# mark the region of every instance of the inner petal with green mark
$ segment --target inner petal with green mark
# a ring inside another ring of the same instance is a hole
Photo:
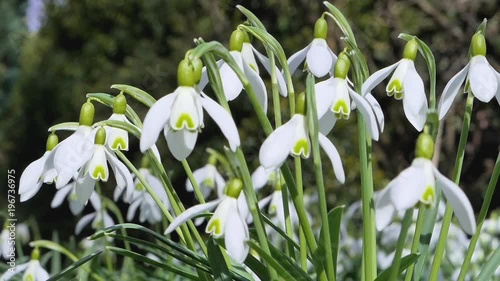
[[[434,201],[435,195],[435,188],[432,186],[427,186],[424,192],[421,197],[421,201],[426,204],[428,205],[432,205]]]
[[[207,233],[211,233],[218,236],[222,235],[222,231],[221,222],[219,218],[210,220],[209,224],[207,225],[206,230]]]
[[[338,99],[332,107],[332,111],[334,112],[336,118],[339,119],[348,119],[350,114],[350,108],[347,102],[343,99]]]
[[[401,97],[400,100],[402,98],[403,86],[402,81],[398,79],[395,79],[389,82],[391,83],[386,87],[386,91],[388,96],[392,96],[394,93],[399,94],[397,93],[401,93]],[[398,98],[397,95],[396,98]]]
[[[115,138],[111,146],[111,149],[116,150],[124,150],[128,149],[128,147],[125,141],[122,137],[119,137]]]
[[[91,175],[92,178],[96,180],[107,181],[108,176],[107,175],[106,170],[104,166],[99,165],[95,167]]]
[[[304,158],[308,158],[310,149],[309,143],[307,139],[299,139],[295,144],[292,150],[292,154],[296,156],[301,156]]]
[[[144,185],[143,184],[139,182],[139,184],[138,182],[135,186],[135,189],[138,191],[144,191],[145,189]]]
[[[208,186],[206,187],[214,188],[214,180],[210,178],[206,178],[208,179],[203,180],[203,185]]]
[[[175,124],[174,130],[180,130],[184,128],[186,128],[190,130],[194,130],[196,129],[196,125],[192,117],[189,113],[184,113],[180,114]]]
[[[33,274],[29,274],[23,277],[23,281],[35,281],[35,278]]]

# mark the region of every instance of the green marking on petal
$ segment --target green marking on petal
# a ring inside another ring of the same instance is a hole
[[[182,113],[177,120],[176,125],[175,123],[176,128],[173,129],[179,130],[183,128],[185,126],[187,129],[192,130],[196,129],[195,123],[193,119],[190,114],[186,113]]]
[[[213,188],[214,188],[214,184],[215,185],[213,180],[210,178],[206,178],[208,179],[203,180],[203,184],[208,187]]]
[[[76,192],[72,192],[69,197],[70,202],[71,201],[74,201],[78,199]]]
[[[400,93],[396,92],[394,96],[395,99],[398,100],[402,100],[404,96],[404,93],[402,92]]]
[[[206,229],[207,229],[207,233],[211,233],[217,236],[222,235],[222,231],[220,219],[213,219],[215,220],[211,220]]]
[[[421,198],[423,203],[430,205],[434,202],[435,194],[435,190],[433,186],[427,186]]]
[[[104,167],[100,165],[98,166],[96,166],[91,175],[92,178],[96,180],[99,180],[97,179],[103,180],[107,178],[106,174],[105,167]]]
[[[305,139],[301,139],[297,141],[292,150],[292,153],[297,156],[302,155],[303,158],[306,158],[309,154],[309,144],[307,140]]]
[[[128,147],[124,139],[120,137],[117,137],[112,144],[111,149],[114,150],[127,150],[128,148]]]
[[[29,274],[23,278],[23,281],[35,281],[34,275],[33,274]]]
[[[388,96],[392,96],[395,92],[396,94],[396,99],[398,93],[402,93],[403,91],[403,86],[402,81],[398,79],[395,79],[391,81],[391,83],[387,86],[386,91]],[[402,96],[401,97],[402,99]]]
[[[135,189],[138,191],[144,191],[145,189],[144,185],[143,184],[139,182],[139,184],[138,182],[135,186]]]
[[[341,99],[342,100],[339,100],[333,105],[332,110],[334,112],[337,119],[348,119],[350,114],[350,110],[349,106],[345,100]]]
[[[250,65],[249,63],[250,69],[251,67],[254,71],[258,72],[259,71],[257,66],[255,64],[251,63]]]

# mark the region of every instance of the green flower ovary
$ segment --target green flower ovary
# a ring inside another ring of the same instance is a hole
[[[178,118],[175,124],[175,128],[173,129],[179,130],[184,128],[184,127],[190,130],[195,130],[196,128],[195,122],[194,121],[190,114],[186,113],[182,113]]]
[[[309,143],[307,139],[299,139],[295,144],[292,150],[292,153],[297,156],[301,155],[303,158],[307,158],[309,154],[309,147],[310,149]]]
[[[345,100],[339,100],[332,106],[332,110],[334,113],[336,118],[339,119],[348,119],[350,114],[350,110],[349,106]]]

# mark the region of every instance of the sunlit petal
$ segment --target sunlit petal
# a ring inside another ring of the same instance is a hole
[[[273,132],[269,135],[262,145],[259,152],[259,160],[262,166],[267,170],[271,170],[273,171],[280,167],[281,165],[286,159],[290,153],[295,143],[295,131],[297,126],[299,122],[298,115],[294,115],[288,122],[283,125],[279,127]]]
[[[470,65],[470,61],[462,70],[452,77],[446,85],[440,98],[440,101],[438,106],[439,120],[443,118],[450,108],[452,104],[467,76]]]
[[[400,61],[399,61],[394,64],[379,70],[374,73],[363,83],[362,88],[362,94],[365,95],[369,92],[370,92],[379,84],[390,75],[395,68],[402,62]]]
[[[360,95],[349,88],[348,87],[349,94],[351,98],[352,98],[358,109],[361,113],[373,140],[378,141],[379,137],[379,131],[377,119],[374,112],[370,106],[367,100]]]
[[[344,183],[345,181],[345,175],[342,163],[341,158],[337,150],[331,141],[325,136],[320,133],[318,136],[319,138],[319,143],[328,156],[332,164],[335,175],[339,181],[339,182]]]
[[[309,50],[311,46],[311,44],[309,44],[309,45],[289,57],[287,61],[291,76],[306,57],[307,53]]]
[[[44,168],[47,159],[48,159],[50,152],[46,151],[42,156],[42,157],[36,160],[26,167],[22,174],[20,178],[19,185],[19,194],[30,193],[31,196],[26,196],[21,202],[25,201],[34,196],[41,186],[42,185],[41,178]]]
[[[239,216],[238,212],[233,211],[227,214],[228,218],[227,219],[225,230],[225,246],[227,250],[230,257],[234,259],[235,262],[242,264],[245,260],[249,252],[249,246],[247,242],[249,238],[249,233],[248,228],[244,220]]]
[[[55,208],[60,206],[64,200],[72,190],[73,185],[74,184],[70,183],[58,190],[55,194],[53,199],[51,203],[51,208]]]
[[[307,53],[306,59],[307,65],[312,74],[317,77],[322,77],[328,74],[332,67],[333,59],[330,53],[326,40],[317,38],[313,40]]]
[[[243,88],[243,85],[234,71],[226,62],[220,68],[220,74],[224,93],[228,101],[234,100],[241,92]],[[243,71],[243,60],[240,52],[232,51],[231,50],[231,54],[235,60],[240,69]]]
[[[470,63],[470,67],[468,79],[470,83],[470,88],[472,92],[476,98],[483,102],[489,102],[493,97],[496,93],[498,88],[498,82],[495,73],[492,69],[484,56],[476,56],[471,59]]]
[[[197,215],[201,213],[214,208],[220,203],[221,199],[217,199],[217,200],[203,204],[196,205],[188,209],[182,213],[172,221],[165,231],[165,234],[168,234],[175,230],[176,228],[188,220]]]
[[[336,97],[336,91],[338,80],[335,80],[333,77],[315,84],[316,105],[318,117],[321,118],[324,114],[330,110],[334,101]]]
[[[213,215],[210,220],[209,220],[204,232],[212,234],[216,238],[222,237],[224,233],[227,220],[229,214],[237,212],[237,199],[230,197],[225,196],[222,200],[217,207]]]
[[[284,79],[283,75],[279,70],[277,66],[275,64],[274,69],[278,85],[279,92],[281,96],[287,97],[288,93],[285,80]],[[255,54],[268,73],[271,75],[271,68],[270,63],[268,58],[263,55],[259,52],[252,46],[252,49]]]
[[[237,147],[240,146],[240,139],[236,125],[233,119],[229,113],[221,106],[213,100],[203,93],[202,94],[202,98],[200,98],[201,103],[203,107],[217,124],[228,141],[232,151],[236,151]]]
[[[177,160],[181,161],[185,159],[190,155],[194,148],[193,140],[195,144],[198,133],[197,131],[180,130],[178,131],[169,131],[165,130],[165,136],[169,149],[172,154]]]
[[[178,87],[176,91],[178,93],[176,98],[172,105],[172,109],[170,117],[168,123],[171,128],[175,130],[180,130],[184,129],[191,130],[197,130],[200,126],[202,116],[199,116],[199,112],[196,101],[198,94],[193,87]]]
[[[414,207],[417,202],[419,202],[425,188],[425,181],[424,173],[423,164],[415,159],[411,166],[403,171],[394,179],[390,182],[387,188],[390,188],[390,194],[391,200],[394,206],[398,210],[405,210]]]
[[[473,209],[471,204],[464,192],[454,182],[443,176],[434,166],[434,174],[436,178],[436,184],[440,186],[448,203],[452,205],[454,213],[463,229],[467,234],[472,235],[476,232],[476,222]]]
[[[383,112],[380,105],[376,99],[375,99],[371,93],[369,93],[364,96],[364,98],[367,100],[375,114],[379,128],[380,132],[383,132],[385,123],[384,116]]]
[[[82,217],[77,223],[75,229],[75,234],[80,234],[80,233],[83,229],[86,226],[96,217],[96,213],[91,213]]]
[[[251,85],[258,100],[262,107],[264,113],[267,113],[268,101],[267,95],[267,91],[264,83],[262,79],[256,71],[252,69],[249,65],[245,64],[243,64],[243,66],[244,72]]]
[[[146,115],[144,120],[143,127],[141,134],[140,145],[140,149],[143,153],[153,145],[156,141],[160,132],[164,128],[168,121],[172,109],[172,105],[178,94],[178,88],[176,91],[159,99],[150,109]]]

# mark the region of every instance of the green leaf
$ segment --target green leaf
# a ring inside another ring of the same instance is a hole
[[[493,275],[499,267],[500,265],[500,248],[497,248],[490,257],[486,263],[481,270],[480,274],[478,276],[475,280],[478,281],[485,281],[492,280]]]
[[[114,101],[116,97],[112,95],[104,93],[89,93],[85,96],[89,99],[94,100],[111,108],[113,108]],[[134,110],[127,104],[125,115],[136,125],[139,127],[142,127],[142,122],[141,120]]]
[[[342,31],[349,41],[351,41],[354,46],[357,46],[355,38],[351,28],[347,20],[341,12],[335,6],[330,3],[326,1],[324,1],[325,6],[330,10],[331,14],[327,14],[331,16],[331,17]]]
[[[246,259],[245,261],[245,265],[246,265],[262,280],[270,280],[269,272],[265,265],[253,256],[254,255],[249,254]]]
[[[300,246],[291,238],[279,227],[272,223],[271,220],[264,215],[262,215],[263,221],[270,226],[281,236],[285,239],[286,239],[288,243],[289,243],[298,251],[300,250]]]
[[[208,260],[210,264],[214,277],[216,281],[231,281],[231,275],[227,266],[226,261],[220,249],[220,247],[214,239],[211,236],[207,243],[208,256]]]
[[[158,262],[138,253],[117,247],[111,246],[107,246],[106,248],[111,251],[124,256],[129,257],[137,261],[143,262],[166,270],[174,273],[190,280],[198,280],[198,276],[197,276],[173,266],[171,266],[165,263]]]
[[[92,126],[93,128],[101,126],[107,126],[122,129],[132,134],[138,138],[140,138],[141,134],[140,129],[137,127],[133,125],[123,121],[113,120],[104,120],[96,123]]]
[[[265,26],[262,23],[255,14],[254,14],[250,11],[244,7],[240,5],[238,5],[235,7],[241,11],[247,18],[250,23],[255,26],[264,30],[266,30]]]
[[[269,246],[271,254],[280,264],[281,265],[291,274],[298,280],[312,280],[308,274],[308,273],[304,271],[301,267],[288,256],[284,254],[282,250],[279,249],[274,246],[269,241]]]
[[[130,95],[138,101],[149,107],[150,107],[157,101],[151,95],[144,91],[138,88],[132,86],[121,84],[115,84],[110,87],[110,88],[119,90]]]
[[[414,253],[406,256],[401,259],[401,262],[399,268],[399,274],[400,274],[412,264],[418,260],[419,256],[419,255]],[[376,281],[385,281],[389,279],[391,273],[392,267],[393,266],[391,266],[381,273],[378,276],[375,280]]]
[[[63,122],[65,123],[60,123],[50,127],[48,130],[49,132],[53,132],[62,130],[71,131],[76,131],[79,125],[79,123],[77,122]]]
[[[65,268],[64,270],[57,274],[51,277],[46,281],[53,281],[58,280],[68,275],[78,268],[95,257],[102,253],[102,251],[98,251],[83,258],[77,261],[71,265]]]
[[[260,247],[255,241],[251,240],[248,242],[251,248],[255,250],[260,257],[266,261],[268,265],[274,268],[279,276],[284,280],[291,281],[298,280],[300,280],[296,278],[299,276],[295,276],[291,273],[290,268],[286,262],[280,262],[270,255],[267,252],[260,248]]]
[[[332,251],[334,272],[336,276],[337,270],[337,260],[339,248],[340,233],[342,216],[345,206],[338,206],[332,210],[328,213],[328,217],[330,237]],[[316,251],[313,256],[315,260],[319,261],[324,260],[325,255],[326,251],[322,242],[323,240],[323,229],[321,229],[318,247]]]

